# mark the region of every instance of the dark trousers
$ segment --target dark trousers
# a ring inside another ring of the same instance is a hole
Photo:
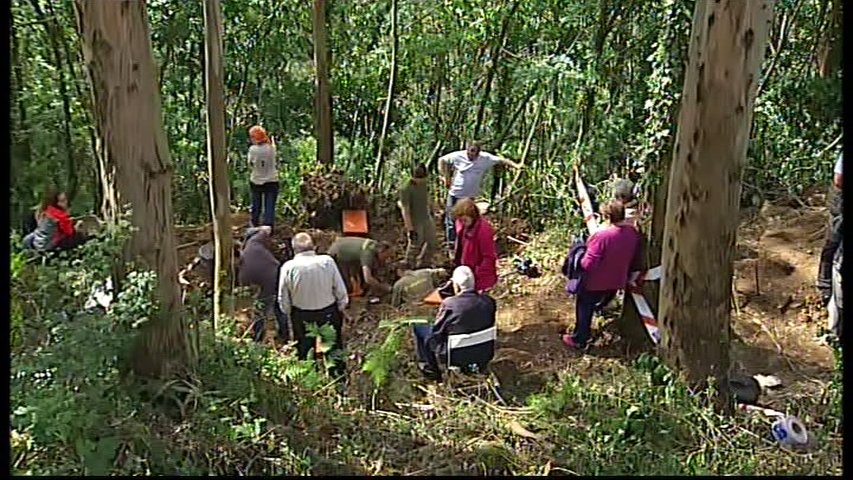
[[[291,320],[294,336],[297,343],[297,353],[299,358],[305,360],[314,348],[316,339],[307,335],[306,325],[314,324],[319,327],[326,324],[331,324],[335,331],[335,339],[330,353],[338,352],[339,358],[335,359],[334,365],[330,372],[334,377],[344,375],[346,371],[343,355],[343,338],[342,334],[343,316],[335,303],[325,308],[318,310],[304,310],[294,307],[291,311]]]
[[[831,295],[832,287],[832,272],[834,256],[842,240],[843,224],[843,218],[841,206],[841,194],[836,191],[835,187],[831,187],[829,194],[829,219],[825,234],[825,243],[821,252],[817,284],[825,303],[826,303]]]
[[[272,314],[276,317],[278,332],[277,338],[282,342],[286,342],[290,339],[287,316],[280,308],[275,295],[265,295],[262,293],[257,298],[254,318],[252,323],[253,337],[256,342],[262,342],[266,318]]]
[[[62,250],[60,251],[70,250],[79,246],[88,241],[88,237],[84,234],[80,232],[75,232],[72,236],[64,238],[59,242],[55,245],[54,250]]]
[[[361,289],[365,292],[369,289],[369,285],[367,285],[361,265],[359,262],[343,262],[336,257],[333,256],[334,259],[339,272],[344,281],[348,293],[352,294],[353,290],[352,280],[355,279],[360,285]]]
[[[426,363],[429,369],[435,372],[439,372],[439,365],[435,352],[430,349],[429,340],[432,335],[432,327],[429,325],[417,325],[413,327],[413,331],[416,343],[416,353],[418,362]]]
[[[456,239],[455,228],[454,224],[455,220],[452,216],[452,210],[455,205],[460,199],[452,195],[448,194],[448,195],[445,207],[445,228],[446,238],[448,242],[452,244]]]
[[[261,185],[257,185],[250,182],[251,198],[251,222],[254,227],[265,225],[273,227],[275,219],[275,210],[277,198],[279,191],[279,182],[269,182]],[[259,223],[262,215],[263,215],[263,223]]]
[[[616,291],[586,291],[581,288],[576,297],[576,322],[572,338],[576,345],[583,347],[589,339],[593,314],[607,305],[615,296]]]

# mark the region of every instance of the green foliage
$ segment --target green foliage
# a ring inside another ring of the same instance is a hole
[[[368,352],[362,370],[369,375],[373,383],[375,389],[379,389],[386,385],[400,355],[402,344],[407,327],[410,328],[413,323],[425,323],[425,320],[405,320],[403,321],[384,321],[380,323],[380,327],[387,330],[386,336],[382,344]]]

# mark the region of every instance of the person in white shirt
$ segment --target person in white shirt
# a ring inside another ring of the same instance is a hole
[[[455,241],[454,219],[451,214],[453,206],[462,198],[474,198],[480,194],[482,180],[485,174],[497,164],[507,165],[513,168],[521,168],[521,165],[503,157],[482,151],[478,142],[470,142],[466,150],[455,151],[439,158],[440,173],[444,184],[449,190],[445,210],[445,225],[447,241],[452,245]]]
[[[820,258],[817,286],[821,294],[824,305],[828,305],[832,292],[832,272],[833,260],[841,242],[843,229],[843,216],[842,211],[843,197],[842,193],[843,161],[843,154],[840,154],[835,164],[833,181],[827,196],[829,215],[829,220],[825,235],[825,243]]]
[[[295,235],[292,240],[294,258],[284,263],[280,269],[278,300],[281,311],[290,314],[291,325],[297,344],[297,352],[300,359],[307,359],[315,344],[315,340],[307,336],[306,324],[322,325],[331,324],[336,334],[331,353],[338,356],[330,373],[337,378],[345,373],[345,366],[342,353],[343,347],[342,327],[346,316],[345,310],[349,301],[345,284],[333,259],[329,255],[316,255],[313,240],[309,234],[302,232]]]

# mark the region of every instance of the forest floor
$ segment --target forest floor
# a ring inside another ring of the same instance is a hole
[[[800,205],[767,204],[758,211],[744,211],[738,238],[738,252],[735,265],[737,309],[732,313],[733,327],[732,366],[741,373],[774,375],[781,379],[782,387],[764,392],[760,401],[761,405],[788,412],[797,399],[822,395],[834,371],[833,351],[819,340],[820,329],[826,324],[826,312],[820,305],[814,285],[826,221],[826,212],[821,195],[816,194]],[[594,325],[594,340],[585,354],[566,350],[558,336],[574,319],[573,300],[566,297],[558,264],[565,252],[566,245],[550,245],[545,253],[534,235],[527,250],[520,255],[531,256],[542,265],[543,275],[533,280],[513,273],[511,254],[499,259],[500,281],[493,294],[498,303],[498,345],[492,369],[500,381],[502,396],[510,407],[523,406],[529,395],[544,391],[546,385],[567,374],[588,380],[607,378],[608,372],[630,363],[612,318],[596,318]],[[395,309],[384,303],[368,306],[364,298],[356,298],[350,308],[351,321],[344,328],[349,373],[348,396],[366,408],[376,401],[373,385],[361,369],[365,355],[383,341],[386,330],[378,328],[380,320],[407,317],[433,317],[435,308],[423,306]],[[390,402],[425,402],[425,390],[414,366],[413,341],[407,333],[390,388]],[[209,239],[210,227],[179,228],[180,259],[184,265],[192,260],[199,245]],[[238,331],[246,336],[249,323],[251,299],[240,299],[237,306]],[[374,237],[402,245],[401,226],[373,233]],[[314,235],[320,253],[324,252],[337,234],[327,231],[310,230]],[[245,213],[234,217],[236,239],[247,221]],[[274,321],[268,321],[266,343],[275,348],[273,337]],[[609,315],[618,315],[618,308]],[[277,232],[276,237],[289,234]]]

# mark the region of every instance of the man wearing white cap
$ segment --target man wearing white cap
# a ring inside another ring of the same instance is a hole
[[[439,309],[435,322],[432,326],[420,325],[414,328],[419,369],[427,378],[438,381],[441,379],[438,361],[446,359],[447,337],[451,335],[473,333],[495,326],[496,310],[496,301],[486,294],[476,293],[473,270],[466,266],[460,266],[454,270],[451,280],[455,295],[444,299]],[[494,349],[493,345],[487,347]]]

